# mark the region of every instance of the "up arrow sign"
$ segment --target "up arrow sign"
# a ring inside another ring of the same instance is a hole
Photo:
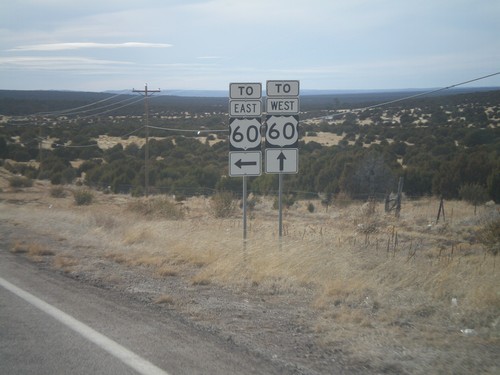
[[[265,169],[266,173],[298,173],[298,149],[286,148],[267,148],[265,151]]]
[[[280,152],[280,153],[277,158],[279,161],[279,169],[281,173],[284,169],[284,161],[286,160],[286,156],[282,153],[284,152]]]

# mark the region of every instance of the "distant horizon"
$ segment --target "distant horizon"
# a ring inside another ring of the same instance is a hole
[[[438,89],[442,92],[457,91],[472,92],[479,91],[500,90],[500,85],[498,86],[469,86],[447,87],[400,88],[378,89],[377,88],[371,89],[305,89],[301,88],[300,95],[324,95],[347,94],[382,93],[411,93],[409,92],[420,93],[431,92]],[[195,94],[205,94],[210,97],[221,97],[228,96],[230,90],[216,89],[159,89],[162,90],[154,95],[159,96],[198,96]],[[31,92],[60,92],[108,94],[133,94],[133,88],[127,89],[111,89],[100,91],[83,90],[61,89],[16,89],[0,88],[0,91]],[[265,87],[261,96],[266,96]],[[159,88],[148,87],[154,91]],[[265,86],[265,81],[262,85]],[[139,87],[134,88],[139,90]]]

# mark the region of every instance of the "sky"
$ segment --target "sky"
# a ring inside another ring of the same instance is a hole
[[[299,80],[301,89],[356,90],[424,88],[440,88],[500,72],[500,0],[188,0],[11,0],[0,2],[0,89],[97,91],[142,89],[147,82],[149,89],[174,90],[227,90],[231,82],[261,82],[264,88],[266,80]],[[500,87],[500,74],[468,85],[487,87]]]

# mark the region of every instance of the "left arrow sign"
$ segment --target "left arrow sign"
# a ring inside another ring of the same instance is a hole
[[[241,169],[243,165],[244,166],[253,166],[257,165],[257,162],[255,161],[242,161],[242,159],[239,159],[235,164],[237,167]]]
[[[229,176],[257,176],[261,175],[262,165],[262,155],[260,151],[251,151],[247,152],[235,151],[229,153]]]

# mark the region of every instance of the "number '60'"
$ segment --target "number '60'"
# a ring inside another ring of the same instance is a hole
[[[246,135],[245,133],[241,131],[241,127],[240,126],[236,126],[231,136],[233,141],[237,143],[244,141],[245,139],[251,143],[256,142],[259,138],[259,127],[253,125],[246,128]]]
[[[273,123],[270,127],[268,131],[267,136],[271,139],[275,140],[280,138],[281,137],[282,137],[287,140],[291,140],[295,138],[296,134],[295,135],[296,129],[296,128],[294,124],[290,122],[288,122],[283,125],[282,129],[282,133],[281,134],[279,129],[277,129],[278,125],[277,123]]]

